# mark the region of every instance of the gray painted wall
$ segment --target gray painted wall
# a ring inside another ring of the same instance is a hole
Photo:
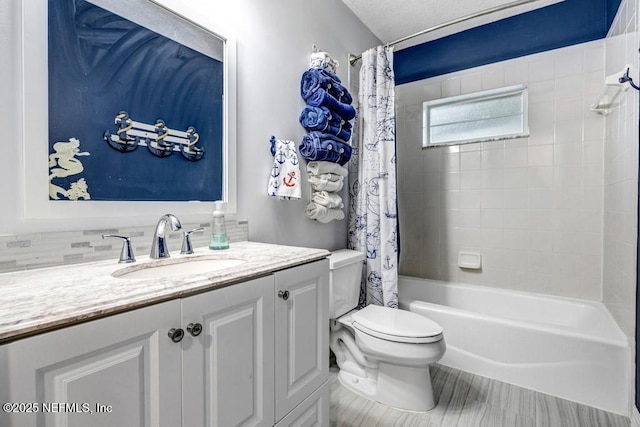
[[[281,0],[274,2],[255,0],[226,1],[224,7],[214,10],[211,2],[204,0],[191,0],[188,5],[210,15],[214,22],[224,22],[237,39],[238,115],[238,218],[249,220],[249,240],[335,249],[346,246],[346,220],[325,225],[309,220],[303,215],[310,190],[303,187],[303,200],[295,202],[284,202],[271,199],[265,194],[272,160],[268,147],[270,135],[299,142],[305,132],[297,120],[304,103],[299,94],[299,83],[302,72],[308,68],[313,44],[331,53],[341,64],[337,74],[346,82],[349,71],[347,56],[349,52],[359,53],[380,43],[340,0]],[[22,52],[21,1],[0,3],[0,55],[4,60],[0,72],[0,93],[4,94],[0,108],[0,125],[4,132],[3,154],[0,158],[0,178],[4,198],[0,205],[0,234],[16,234],[37,231],[23,221],[23,169],[19,153],[22,148],[23,126],[29,126],[29,114],[22,115],[23,93],[21,88]],[[53,231],[89,228],[90,218],[81,218],[54,226]],[[95,207],[95,216],[100,217],[100,207]],[[207,220],[209,213],[203,213],[201,220]],[[149,224],[155,223],[158,218],[149,218]]]

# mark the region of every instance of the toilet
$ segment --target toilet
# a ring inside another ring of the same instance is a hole
[[[446,349],[442,327],[428,318],[409,311],[372,305],[357,311],[364,254],[356,251],[344,249],[333,252],[330,257],[330,347],[334,354],[339,368],[338,379],[347,388],[365,397],[399,409],[421,412],[432,410],[435,405],[429,370],[429,365],[441,359]]]

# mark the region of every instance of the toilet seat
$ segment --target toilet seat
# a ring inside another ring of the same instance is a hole
[[[443,329],[438,323],[418,314],[413,312],[374,305],[369,305],[364,308],[354,313],[351,318],[353,322],[352,325],[355,329],[372,336],[389,341],[403,343],[432,343],[442,339]]]

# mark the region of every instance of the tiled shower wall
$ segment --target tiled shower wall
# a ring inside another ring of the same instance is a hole
[[[604,157],[604,249],[603,276],[603,301],[626,334],[630,336],[634,334],[635,325],[636,271],[637,208],[638,152],[638,93],[630,89],[622,98],[620,106],[612,111],[606,118],[606,139]],[[605,70],[607,75],[619,72],[627,64],[633,65],[636,71],[631,73],[634,80],[638,79],[638,0],[623,0],[606,40],[606,51]]]
[[[604,40],[599,40],[401,85],[396,88],[397,114],[398,190],[402,247],[400,273],[413,276],[596,300],[600,300],[602,291],[604,117],[589,110],[604,87]],[[528,88],[530,137],[510,140],[422,149],[422,102],[435,99],[516,84],[526,84]],[[476,251],[482,255],[482,270],[465,270],[457,266],[458,251]]]
[[[19,235],[0,235],[0,273],[78,263],[112,259],[117,263],[122,246],[121,239],[102,239],[102,234],[116,234],[130,237],[135,256],[139,257],[149,255],[155,226],[146,227],[127,227],[115,229],[108,229],[62,232],[34,233]],[[179,253],[182,245],[183,232],[204,226],[204,231],[192,233],[191,240],[194,247],[208,246],[211,228],[209,223],[199,224],[182,223],[182,230],[169,233],[168,247],[173,254]],[[246,221],[226,220],[226,227],[230,242],[246,241],[248,237],[248,225]]]

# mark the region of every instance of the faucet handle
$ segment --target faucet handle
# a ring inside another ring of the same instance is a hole
[[[190,238],[191,233],[204,230],[204,228],[203,227],[200,227],[187,231],[184,232],[184,236],[182,245],[181,254],[192,254],[194,253],[192,245]]]
[[[102,237],[103,239],[108,238],[118,238],[123,239],[123,245],[121,251],[120,258],[118,262],[121,263],[131,263],[136,261],[132,247],[130,237],[126,236],[103,234]]]

